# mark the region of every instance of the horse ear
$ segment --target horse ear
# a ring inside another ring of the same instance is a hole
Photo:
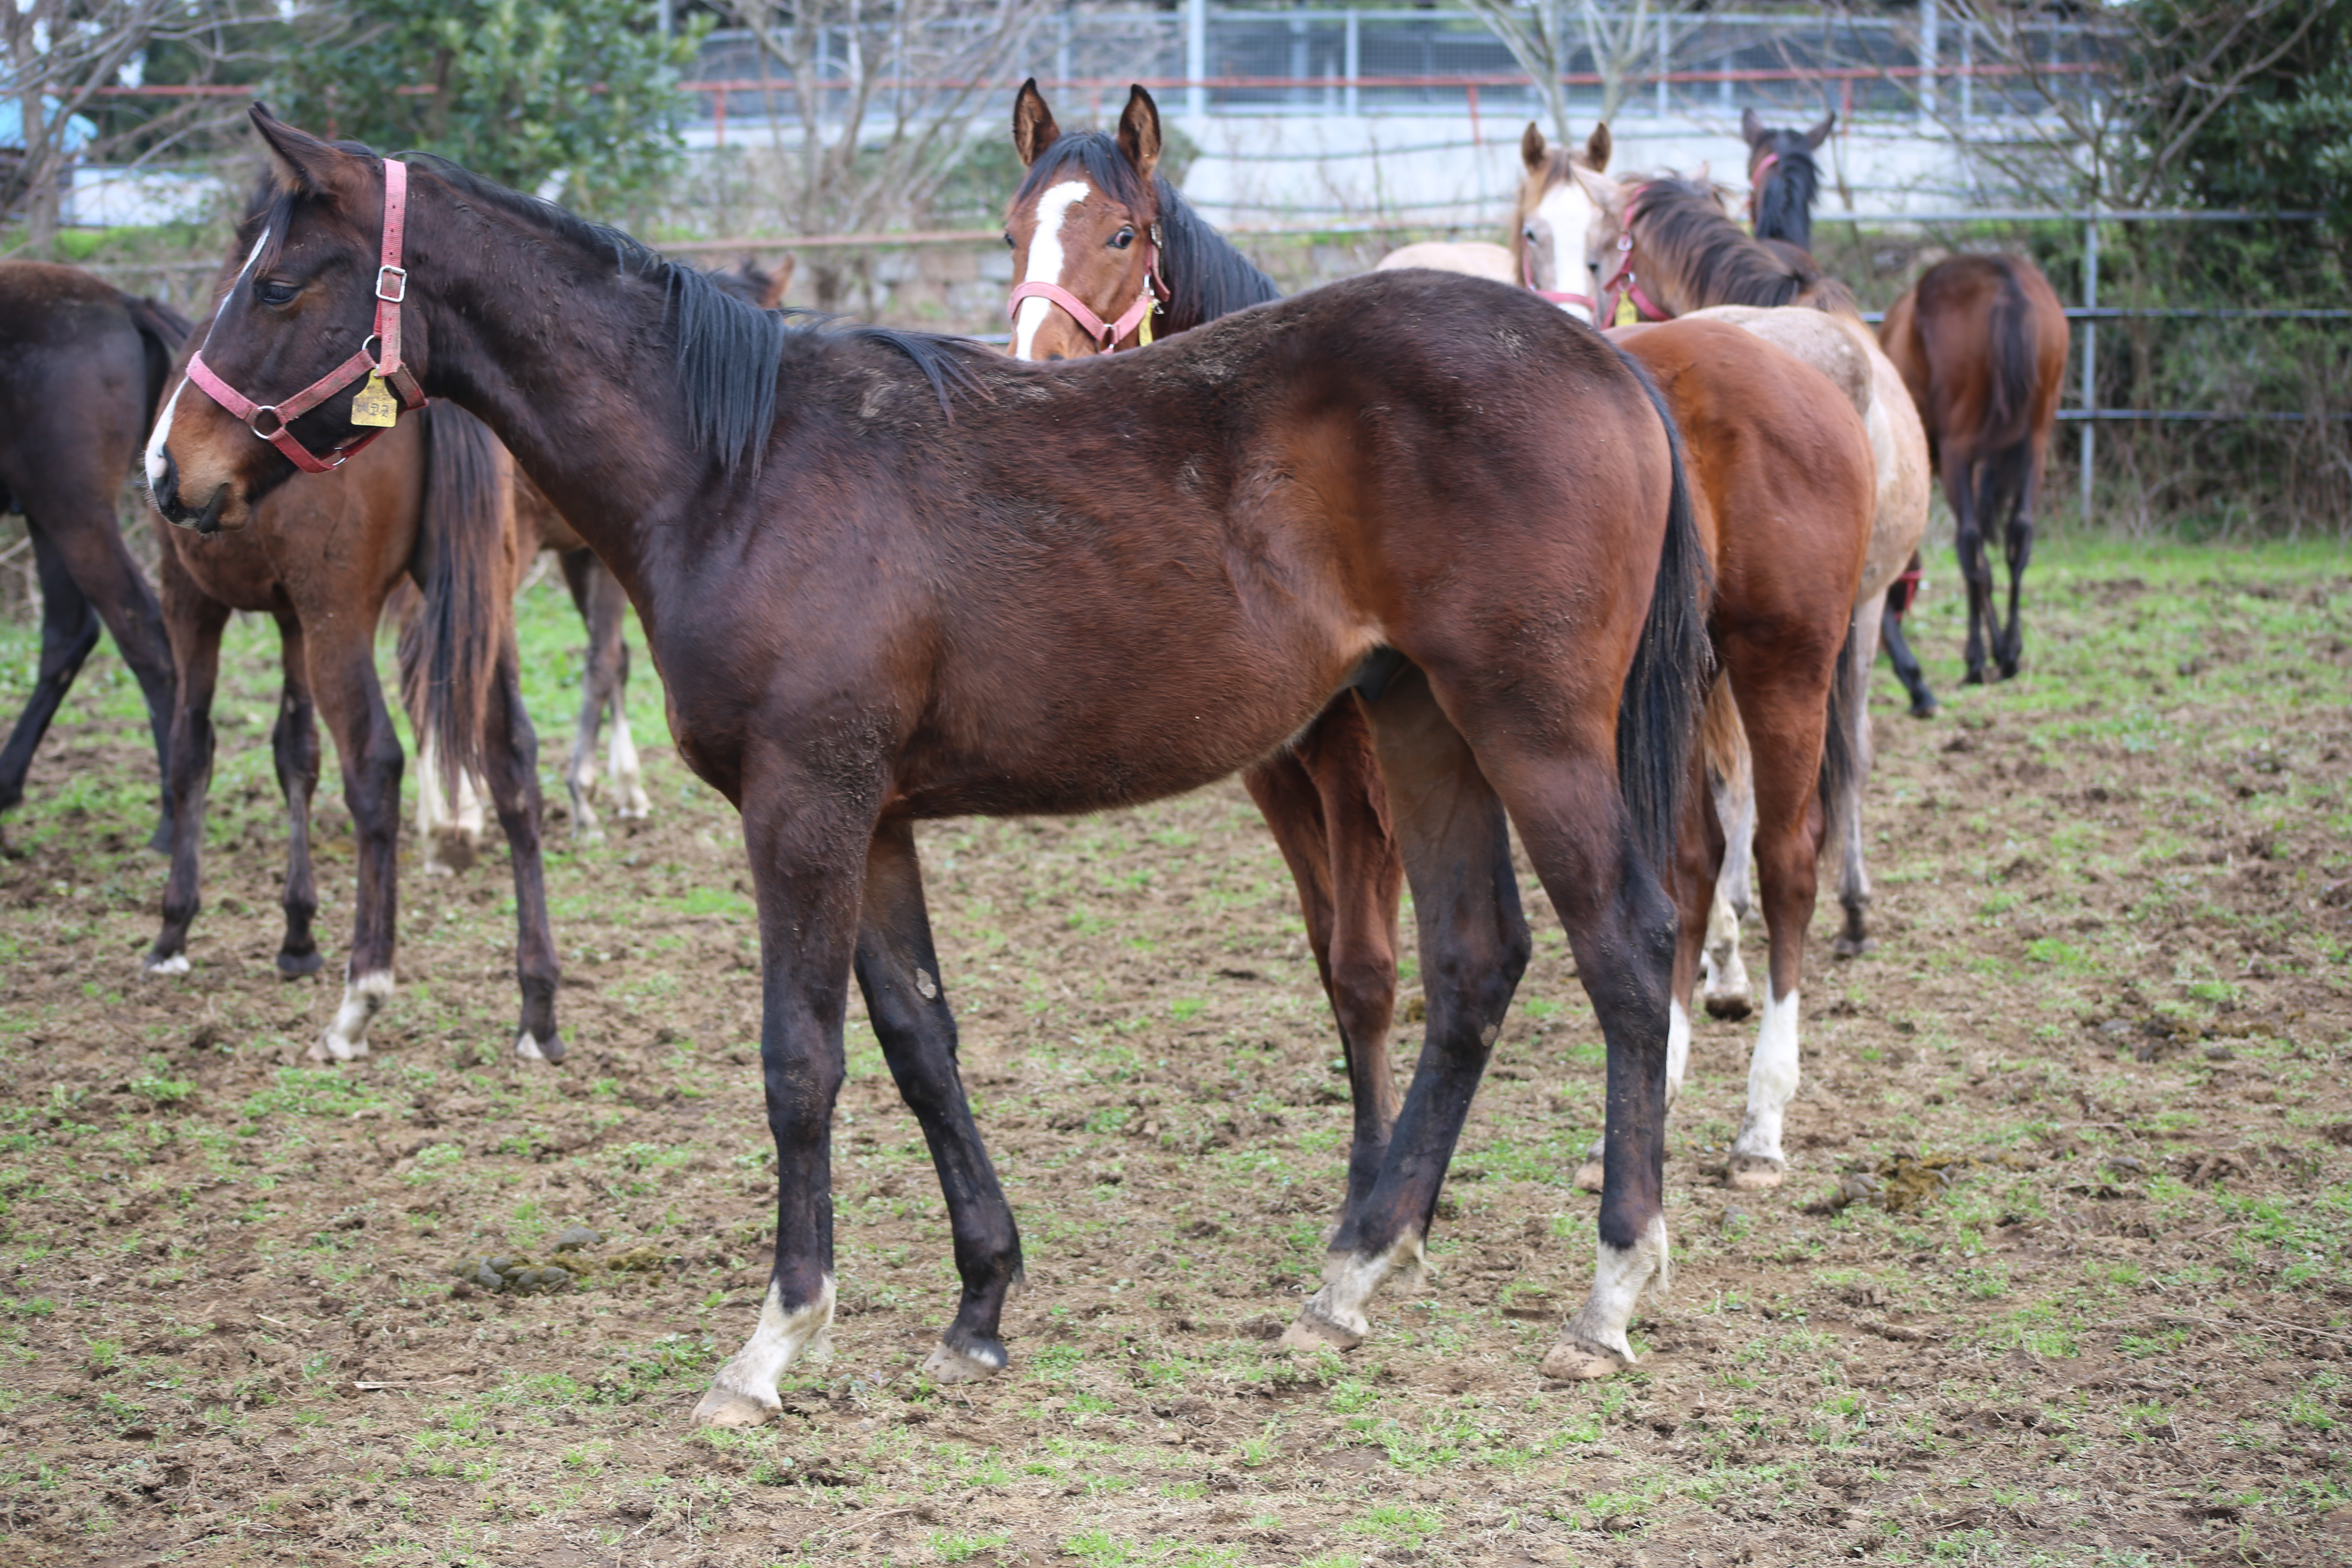
[[[1569,171],[1594,205],[1621,225],[1625,221],[1626,194],[1630,187],[1620,184],[1603,174],[1572,162]]]
[[[1547,141],[1539,126],[1531,120],[1524,132],[1521,143],[1523,164],[1529,174],[1540,173],[1546,167],[1549,153]]]
[[[1768,133],[1760,117],[1751,106],[1743,110],[1740,130],[1743,138],[1752,148],[1761,142]]]
[[[1122,153],[1149,188],[1163,147],[1160,120],[1152,96],[1139,84],[1131,86],[1130,97],[1121,115],[1117,140]]]
[[[1804,133],[1808,151],[1817,150],[1827,139],[1834,128],[1836,121],[1836,113],[1832,110],[1826,114],[1822,121]]]
[[[1597,123],[1586,144],[1585,158],[1588,164],[1597,172],[1605,171],[1612,150],[1612,138],[1608,123],[1604,121]]]
[[[761,289],[758,303],[762,310],[774,310],[780,307],[796,270],[797,258],[795,254],[787,253],[781,258],[772,273],[762,275],[765,284]],[[756,271],[747,258],[744,267],[747,275]]]
[[[1034,77],[1025,80],[1016,96],[1013,117],[1013,135],[1016,150],[1025,166],[1033,163],[1059,135],[1058,128]]]
[[[272,173],[282,191],[291,194],[318,194],[326,192],[351,163],[351,155],[277,119],[262,101],[257,100],[248,108],[248,116],[269,153]]]

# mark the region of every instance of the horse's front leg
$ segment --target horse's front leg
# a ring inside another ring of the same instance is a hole
[[[778,1160],[775,1259],[756,1331],[720,1371],[693,1414],[699,1426],[759,1426],[781,1413],[778,1382],[803,1352],[822,1346],[835,1304],[833,1212],[830,1189],[830,1131],[835,1105],[844,1077],[843,1032],[848,976],[856,935],[866,850],[872,835],[880,784],[849,800],[837,773],[815,780],[772,753],[747,760],[740,804],[760,919],[763,990],[761,1055],[765,1106]]]
[[[947,1205],[961,1291],[957,1315],[925,1363],[924,1371],[942,1384],[972,1381],[1003,1371],[1009,1358],[1000,1337],[1003,1308],[1023,1272],[1019,1231],[973,1120],[959,1072],[956,1032],[928,921],[911,824],[902,820],[883,823],[869,847],[855,967],[871,1021],[899,1091],[923,1129]]]

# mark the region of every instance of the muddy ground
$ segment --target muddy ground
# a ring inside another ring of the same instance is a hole
[[[2352,564],[2340,552],[2057,545],[2035,562],[2028,674],[1992,690],[1956,686],[1959,618],[1947,561],[1917,625],[1948,712],[1913,723],[1882,673],[1872,819],[1877,953],[1840,964],[1816,922],[1790,1181],[1775,1194],[1727,1193],[1717,1167],[1739,1116],[1750,1025],[1702,1024],[1668,1165],[1679,1279],[1639,1322],[1640,1369],[1602,1386],[1547,1385],[1535,1364],[1591,1270],[1593,1202],[1568,1179],[1600,1116],[1598,1035],[1538,894],[1538,945],[1443,1202],[1431,1288],[1376,1303],[1374,1338],[1351,1355],[1290,1356],[1269,1342],[1310,1285],[1339,1189],[1346,1119],[1334,1043],[1278,859],[1237,784],[1101,818],[937,825],[921,836],[970,1082],[1024,1231],[1029,1288],[1009,1314],[1010,1373],[976,1389],[933,1390],[916,1370],[954,1300],[937,1188],[868,1031],[854,1023],[838,1132],[839,1354],[792,1377],[781,1424],[746,1436],[696,1433],[686,1413],[756,1315],[771,1194],[756,1064],[754,942],[733,816],[669,754],[644,661],[634,697],[656,816],[576,851],[552,830],[566,1065],[515,1063],[504,850],[456,879],[421,878],[405,844],[401,982],[365,1063],[320,1070],[300,1058],[335,1005],[351,896],[351,826],[330,784],[318,814],[330,981],[281,982],[273,970],[282,828],[268,755],[277,654],[265,625],[232,630],[204,912],[185,978],[140,980],[163,868],[143,848],[153,788],[127,677],[101,653],[46,747],[0,867],[0,1523],[12,1563],[2340,1563],[2351,1556],[2352,1054]],[[567,742],[583,637],[551,583],[527,596],[524,637],[550,773]],[[453,1262],[548,1258],[572,1226],[596,1230],[552,1293],[488,1292]],[[12,714],[31,671],[29,634],[0,632],[0,694]],[[1887,1213],[1852,1172],[1913,1203]]]

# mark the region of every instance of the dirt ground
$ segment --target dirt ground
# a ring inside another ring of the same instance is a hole
[[[753,931],[733,816],[669,753],[644,660],[633,695],[656,815],[577,850],[551,830],[567,1064],[512,1061],[511,930],[503,848],[455,879],[404,874],[400,981],[364,1063],[320,1070],[300,1055],[335,1006],[351,894],[351,825],[330,784],[318,812],[327,981],[275,975],[282,822],[268,756],[277,654],[266,625],[233,628],[194,972],[142,981],[163,871],[144,849],[154,788],[127,676],[102,652],[50,737],[0,862],[0,1524],[11,1563],[2340,1563],[2352,1558],[2352,562],[2339,552],[2058,544],[2035,562],[2025,677],[1990,690],[1957,687],[1959,613],[1948,559],[1916,627],[1948,710],[1916,724],[1882,672],[1871,817],[1877,952],[1832,963],[1831,901],[1815,925],[1790,1181],[1773,1194],[1727,1193],[1718,1166],[1739,1116],[1752,1024],[1702,1023],[1667,1166],[1678,1281],[1639,1321],[1640,1369],[1605,1385],[1547,1385],[1535,1365],[1591,1270],[1593,1201],[1569,1182],[1601,1104],[1599,1038],[1547,908],[1530,892],[1539,943],[1441,1205],[1431,1288],[1375,1303],[1375,1337],[1350,1355],[1290,1356],[1270,1342],[1312,1282],[1339,1186],[1347,1121],[1334,1042],[1280,862],[1237,784],[1099,818],[930,826],[921,838],[969,1080],[1025,1235],[1029,1287],[1009,1314],[1010,1373],[973,1389],[934,1390],[916,1369],[954,1301],[943,1216],[920,1140],[858,1021],[837,1131],[838,1357],[791,1378],[781,1424],[746,1435],[697,1433],[686,1417],[712,1367],[751,1331],[764,1279],[771,1166],[758,1088]],[[583,637],[551,583],[526,595],[525,647],[552,799]],[[546,1261],[560,1250],[569,1279],[543,1294],[487,1289],[482,1259]],[[32,670],[28,631],[0,629],[0,697],[12,715]]]

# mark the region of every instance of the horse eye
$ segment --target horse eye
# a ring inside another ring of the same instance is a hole
[[[1125,249],[1130,247],[1135,237],[1133,229],[1127,227],[1123,227],[1112,237],[1109,243],[1113,248]]]
[[[1003,237],[1008,247],[1017,248],[1014,237],[1008,230]]]
[[[1533,227],[1530,224],[1523,229],[1523,238],[1531,245],[1538,243],[1538,237]]]
[[[277,280],[257,281],[255,288],[256,295],[263,303],[273,306],[281,306],[291,302],[299,291],[293,285]]]

